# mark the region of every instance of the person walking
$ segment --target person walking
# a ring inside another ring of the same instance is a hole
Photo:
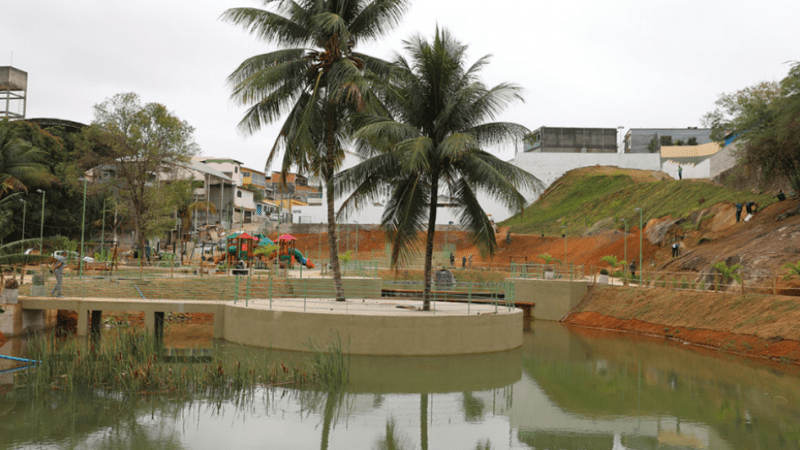
[[[682,170],[683,172],[682,166],[679,165],[678,170],[679,181],[681,178],[682,180]]]
[[[62,291],[63,277],[63,272],[66,260],[63,256],[58,255],[54,255],[55,261],[52,266],[53,272],[56,278],[56,284],[53,288],[50,294],[52,296],[63,297]]]
[[[736,210],[735,214],[737,223],[740,222],[743,205],[740,203],[736,203],[735,206]]]
[[[631,274],[631,277],[635,278],[636,274],[635,273],[637,268],[636,261],[634,258],[629,265],[629,270]]]
[[[450,258],[450,264],[451,268],[454,268],[454,264],[455,258],[454,254],[451,251],[450,255],[449,260]]]

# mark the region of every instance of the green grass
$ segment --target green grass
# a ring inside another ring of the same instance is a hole
[[[510,226],[513,233],[523,233],[560,235],[565,221],[568,226],[568,234],[582,234],[591,227],[586,218],[591,217],[593,221],[617,218],[616,224],[620,227],[624,218],[631,227],[639,223],[639,214],[635,207],[643,207],[643,220],[667,216],[686,217],[692,213],[721,202],[740,202],[751,200],[757,202],[761,208],[775,201],[773,197],[766,195],[756,195],[746,191],[738,191],[700,181],[684,180],[665,180],[635,184],[629,175],[586,175],[579,171],[573,171],[553,183],[554,188],[525,210],[524,215],[519,214],[501,223],[504,226]]]

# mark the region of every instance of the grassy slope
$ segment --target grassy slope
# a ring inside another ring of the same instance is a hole
[[[584,170],[578,169],[569,172],[554,183],[546,193],[524,211],[524,215],[519,214],[501,223],[502,226],[511,226],[511,232],[533,234],[544,233],[550,235],[562,233],[561,226],[566,222],[569,235],[582,234],[598,221],[605,219],[619,220],[626,219],[630,226],[638,226],[639,214],[634,208],[642,206],[644,221],[669,215],[675,217],[687,217],[692,213],[722,202],[739,202],[754,201],[763,207],[775,201],[771,195],[756,195],[746,191],[738,191],[695,180],[666,180],[647,182],[634,182],[632,178],[624,173],[612,175],[600,175],[586,174]],[[621,220],[617,227],[623,227]]]

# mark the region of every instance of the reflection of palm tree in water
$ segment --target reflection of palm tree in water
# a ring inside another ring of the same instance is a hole
[[[630,450],[629,448],[624,446],[621,441],[621,436],[618,432],[614,434],[613,445],[612,450]]]
[[[421,393],[420,401],[421,399],[420,408],[420,417],[421,439],[421,446],[422,450],[428,450],[428,432],[427,428],[428,408],[428,393]]]

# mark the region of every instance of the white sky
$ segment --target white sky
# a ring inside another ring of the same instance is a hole
[[[456,0],[415,0],[400,27],[376,44],[362,45],[359,51],[389,59],[410,34],[432,35],[436,24],[449,29],[459,40],[470,45],[469,62],[489,53],[494,57],[482,75],[489,86],[508,80],[526,89],[526,102],[514,105],[499,119],[518,122],[533,130],[541,126],[564,127],[658,128],[699,126],[702,115],[712,109],[716,96],[765,80],[781,80],[788,72],[786,61],[800,60],[799,0],[679,0],[641,1],[498,0],[487,2]],[[261,5],[254,0],[140,0],[129,2],[102,0],[1,0],[0,5],[0,66],[12,64],[28,73],[28,117],[52,117],[90,123],[93,105],[117,93],[134,91],[146,102],[159,102],[196,128],[195,137],[203,155],[232,157],[261,170],[278,129],[278,123],[249,138],[239,134],[236,127],[245,109],[230,102],[226,77],[248,56],[271,51],[271,46],[218,19],[226,8]],[[496,152],[503,160],[513,157],[513,147]]]

